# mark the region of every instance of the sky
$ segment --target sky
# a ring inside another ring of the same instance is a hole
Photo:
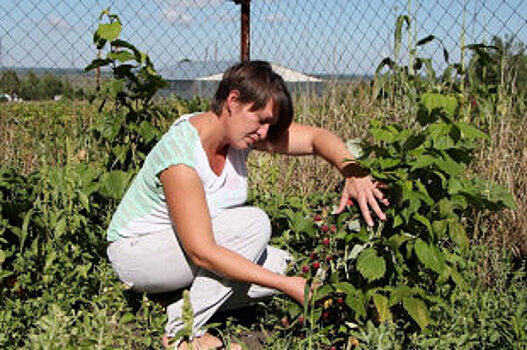
[[[463,24],[466,44],[487,41],[494,35],[513,35],[527,43],[527,0],[486,1],[480,0],[447,0],[437,1],[397,0],[393,1],[375,0],[364,1],[326,0],[251,0],[251,59],[263,59],[308,73],[343,74],[371,74],[384,57],[393,56],[395,22],[398,15],[410,13],[413,41],[431,34],[441,39],[452,60],[459,59]],[[198,60],[220,60],[237,61],[240,56],[240,6],[225,0],[116,0],[112,1],[92,0],[75,1],[67,0],[0,0],[0,66],[68,68],[83,68],[97,55],[92,40],[93,33],[97,27],[100,11],[108,7],[120,17],[123,24],[122,37],[149,54],[157,68],[161,69],[183,59]],[[434,41],[418,51],[419,55],[432,58],[437,65],[444,65],[440,41]],[[404,31],[403,53],[400,60],[407,59],[406,53],[408,34]]]

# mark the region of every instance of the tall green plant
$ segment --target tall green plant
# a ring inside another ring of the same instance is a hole
[[[364,152],[359,161],[375,178],[389,184],[391,206],[385,210],[389,219],[370,229],[361,221],[358,208],[351,206],[349,212],[332,217],[329,208],[318,209],[316,215],[307,219],[304,209],[289,200],[288,204],[299,212],[283,209],[291,231],[284,233],[283,243],[305,255],[300,257],[298,269],[308,277],[322,280],[325,284],[314,296],[312,309],[304,312],[302,331],[311,334],[315,328],[337,344],[344,345],[348,336],[371,321],[377,324],[392,322],[404,325],[406,331],[425,330],[432,321],[431,308],[448,307],[447,300],[438,295],[438,287],[447,284],[465,290],[468,286],[462,274],[471,240],[469,214],[479,210],[497,211],[503,208],[515,208],[515,202],[504,188],[474,176],[470,177],[465,171],[472,160],[472,154],[478,143],[489,139],[485,134],[467,123],[459,122],[460,95],[428,92],[419,96],[417,120],[413,128],[372,122],[371,134],[375,142],[364,146]],[[288,309],[288,317],[297,317],[302,311],[300,307],[291,304]]]
[[[117,166],[123,170],[133,169],[138,167],[161,133],[152,122],[161,113],[152,103],[154,94],[167,83],[158,75],[149,56],[127,41],[121,39],[122,23],[118,16],[105,9],[101,14],[99,18],[101,22],[94,34],[93,41],[99,52],[106,50],[105,58],[96,58],[84,69],[87,71],[109,67],[114,77],[106,81],[100,89],[99,96],[102,100],[99,110],[106,116],[96,127],[97,132],[108,143],[111,155],[108,161],[108,166],[113,169]],[[109,112],[103,109],[108,100],[114,108]]]

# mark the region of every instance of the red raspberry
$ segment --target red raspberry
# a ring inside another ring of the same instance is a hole
[[[323,238],[322,240],[322,244],[325,246],[328,246],[330,243],[330,239],[326,237],[327,238]]]
[[[316,214],[314,217],[314,221],[317,222],[321,221],[322,219],[320,215]]]
[[[318,269],[320,267],[320,263],[317,261],[315,261],[312,265],[312,266],[314,269]]]
[[[327,232],[329,231],[329,227],[327,225],[323,225],[322,224],[321,229],[323,232]]]
[[[309,266],[305,265],[303,266],[302,267],[302,272],[304,273],[308,273],[310,270]]]

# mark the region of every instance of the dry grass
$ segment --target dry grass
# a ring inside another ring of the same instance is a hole
[[[66,142],[72,148],[68,152],[86,152],[91,145],[88,131],[95,117],[95,108],[85,101],[74,101],[70,102],[28,102],[3,104],[0,109],[0,141],[3,146],[3,152],[0,156],[1,165],[16,169],[23,174],[28,174],[36,170],[45,163],[52,165],[63,164],[66,156]]]
[[[0,158],[3,166],[12,167],[26,174],[38,169],[43,162],[51,164],[63,164],[65,153],[78,154],[90,161],[97,152],[88,132],[89,128],[96,116],[95,108],[84,102],[78,101],[73,103],[28,103],[3,105],[0,114],[0,138],[3,148]],[[506,187],[516,199],[517,211],[508,210],[496,215],[484,215],[475,219],[477,231],[473,232],[478,240],[514,249],[516,255],[527,255],[527,116],[518,113],[525,108],[518,108],[500,117],[499,122],[490,124],[489,131],[492,141],[483,145],[478,151],[470,171]],[[294,96],[296,121],[329,129],[344,139],[368,137],[368,125],[372,118],[405,125],[409,123],[408,108],[389,109],[383,101],[372,98],[369,87],[358,83],[352,85],[336,85],[327,90],[323,96],[306,94]],[[267,155],[253,152],[249,160],[250,186],[260,191],[275,191],[303,196],[311,192],[334,191],[342,177],[325,162],[313,157],[287,157]],[[66,151],[66,139],[70,139],[70,150]]]

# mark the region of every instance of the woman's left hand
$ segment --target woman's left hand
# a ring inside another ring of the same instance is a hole
[[[366,222],[370,226],[375,225],[371,216],[370,209],[376,214],[379,219],[386,220],[386,216],[379,206],[379,202],[388,207],[389,202],[382,191],[388,187],[384,184],[377,181],[373,181],[369,175],[362,174],[357,176],[350,176],[346,178],[344,187],[342,193],[339,207],[335,213],[338,214],[344,210],[349,200],[353,199],[357,202],[359,207]]]

